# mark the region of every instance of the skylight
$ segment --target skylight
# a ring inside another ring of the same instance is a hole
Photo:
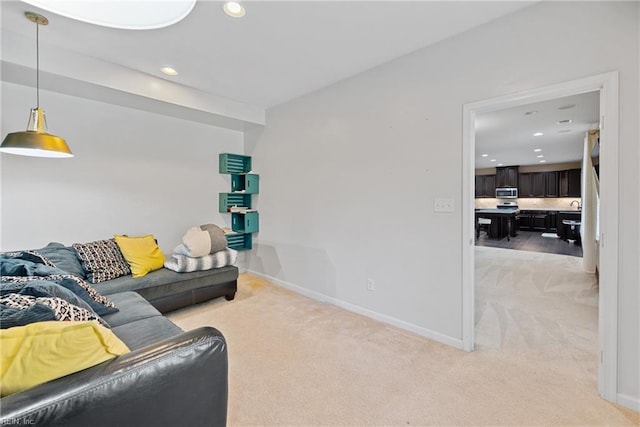
[[[179,22],[189,14],[195,5],[196,0],[137,1],[105,0],[21,0],[24,2],[59,15],[96,25],[114,28],[134,30],[144,30],[162,28]]]

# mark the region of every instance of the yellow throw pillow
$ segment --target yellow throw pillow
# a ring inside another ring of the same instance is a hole
[[[143,276],[152,271],[162,268],[165,261],[165,257],[161,250],[158,246],[153,235],[149,235],[138,237],[130,237],[122,235],[115,235],[114,237],[125,259],[129,264],[134,278]]]
[[[129,349],[111,330],[101,325],[96,321],[48,321],[32,323],[28,325],[0,330],[0,395],[4,396],[24,390],[45,382],[88,368],[120,355],[128,353]]]

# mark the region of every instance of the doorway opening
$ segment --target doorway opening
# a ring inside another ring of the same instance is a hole
[[[489,112],[596,91],[600,92],[600,111],[601,137],[599,183],[601,205],[599,226],[600,238],[598,247],[599,251],[598,335],[600,355],[598,370],[598,391],[601,396],[612,401],[616,401],[617,385],[617,249],[618,233],[616,220],[618,212],[617,198],[618,186],[617,170],[618,158],[618,76],[616,71],[600,75],[515,94],[464,105],[463,116],[463,207],[463,346],[466,351],[473,351],[475,343],[475,238],[476,229],[475,208],[475,136],[477,116]]]

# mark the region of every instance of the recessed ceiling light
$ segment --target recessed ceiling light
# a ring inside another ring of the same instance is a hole
[[[523,114],[528,115],[533,115],[539,112],[536,110],[530,110],[532,111],[528,111]]]
[[[482,154],[481,157],[488,157],[488,154]]]
[[[541,132],[537,132],[532,135],[534,136],[541,136],[544,134]]]
[[[239,3],[235,1],[229,1],[224,3],[223,9],[225,13],[229,16],[238,18],[244,16],[246,12],[245,11],[244,7]]]
[[[570,105],[567,105],[563,106],[557,108],[560,110],[565,110],[573,108],[577,105],[573,104],[568,104]]]
[[[170,76],[174,76],[178,75],[178,73],[174,68],[167,66],[163,66],[161,69],[161,71],[165,74]]]
[[[65,17],[96,25],[120,29],[137,30],[145,30],[163,28],[179,22],[189,14],[195,5],[196,0],[153,1],[101,1],[97,2],[73,1],[29,0],[23,0],[27,3]]]
[[[545,160],[540,160],[539,163],[544,163],[547,161]]]
[[[562,129],[564,130],[559,130],[558,133],[567,133],[573,131],[570,129]]]
[[[561,120],[557,121],[557,124],[568,124],[572,123],[572,120],[570,119],[563,119],[565,120]]]
[[[503,163],[498,163],[497,167],[498,166],[503,166]]]
[[[539,148],[537,148],[532,151],[536,152],[540,152],[543,150]]]
[[[543,155],[538,155],[535,157],[539,158],[543,158],[545,156]]]
[[[490,162],[496,162],[496,159],[491,159]]]

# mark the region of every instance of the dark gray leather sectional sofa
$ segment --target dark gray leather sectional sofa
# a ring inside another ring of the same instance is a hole
[[[114,302],[120,311],[103,316],[114,332],[129,348],[131,352],[92,367],[5,397],[0,400],[0,425],[73,426],[226,426],[228,383],[227,345],[222,333],[212,327],[203,327],[186,333],[161,314],[170,311],[221,296],[231,301],[234,297],[237,289],[238,268],[233,265],[217,269],[185,273],[177,273],[164,268],[135,279],[130,275],[100,283],[94,287]]]
[[[127,275],[103,282],[95,286],[100,293],[107,296],[116,293],[126,291],[134,291],[141,295],[162,313],[171,311],[211,299],[223,296],[228,300],[232,300],[235,296],[237,288],[238,268],[234,266],[227,266],[216,269],[184,273],[180,273],[164,268],[151,272],[144,276],[137,278]]]
[[[223,335],[214,328],[204,327],[185,333],[135,292],[123,292],[109,295],[121,311],[102,317],[111,325],[113,332],[133,351],[90,368],[5,397],[0,400],[0,425],[68,426],[222,426],[226,424],[228,375],[227,346]]]

